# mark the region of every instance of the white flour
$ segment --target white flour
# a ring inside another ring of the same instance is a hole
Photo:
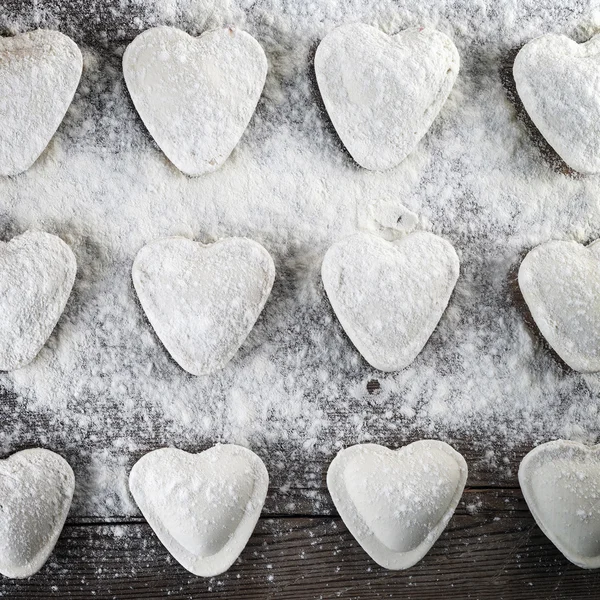
[[[587,2],[507,0],[475,4],[469,0],[412,3],[410,9],[395,1],[324,0],[308,3],[291,0],[244,0],[204,11],[208,4],[157,0],[153,3],[116,2],[112,12],[99,3],[73,2],[84,12],[75,18],[46,1],[43,9],[28,9],[13,0],[0,9],[0,26],[14,32],[41,25],[58,28],[81,44],[84,56],[83,79],[71,110],[42,158],[24,176],[0,180],[0,223],[3,240],[34,226],[59,235],[72,246],[78,261],[78,276],[63,318],[45,348],[31,366],[0,378],[11,394],[5,402],[0,446],[6,454],[32,442],[78,458],[75,513],[124,515],[135,511],[126,488],[127,471],[141,452],[168,444],[199,450],[219,441],[247,444],[270,466],[275,447],[287,457],[330,458],[340,445],[361,441],[402,440],[409,436],[472,437],[500,454],[515,444],[556,438],[595,439],[600,425],[597,400],[580,375],[566,368],[549,351],[538,332],[528,326],[516,284],[516,270],[526,250],[553,237],[586,242],[600,236],[599,178],[567,176],[547,157],[508,97],[513,80],[502,80],[513,51],[529,39],[548,31],[565,33],[580,41],[593,34],[600,19]],[[233,154],[217,172],[191,180],[172,167],[147,134],[125,90],[120,63],[127,42],[150,25],[175,24],[198,34],[206,27],[234,24],[254,35],[270,60],[266,86],[254,117]],[[376,174],[357,167],[342,148],[322,108],[311,63],[316,45],[334,26],[360,20],[390,33],[418,25],[435,27],[453,39],[461,56],[461,70],[454,88],[430,131],[398,168]],[[447,310],[421,355],[403,372],[385,375],[367,366],[343,333],[328,304],[320,279],[320,260],[331,243],[368,226],[366,216],[388,226],[393,205],[401,216],[407,208],[421,215],[421,225],[449,240],[460,255],[461,274]],[[257,325],[230,365],[207,379],[190,376],[172,361],[156,337],[135,297],[129,270],[142,245],[167,235],[182,235],[206,242],[225,236],[248,236],[263,244],[275,259],[277,275],[272,294]],[[370,397],[365,386],[372,379],[380,380],[380,392]]]

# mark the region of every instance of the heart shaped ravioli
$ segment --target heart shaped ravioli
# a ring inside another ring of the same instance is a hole
[[[34,359],[51,334],[63,311],[70,294],[76,275],[76,261],[72,251],[60,238],[44,232],[28,231],[6,243],[0,242],[0,336],[0,370],[13,370],[25,366]]]
[[[128,47],[123,58],[123,69],[126,83],[136,109],[153,138],[173,164],[186,174],[194,176],[213,171],[220,167],[234,149],[250,120],[260,97],[267,75],[267,59],[259,43],[250,35],[234,28],[209,31],[198,38],[193,38],[184,32],[173,27],[158,27],[140,34]]]
[[[457,49],[451,40],[440,32],[426,28],[411,28],[390,37],[376,28],[363,24],[350,24],[335,29],[322,40],[315,55],[315,71],[320,92],[327,111],[340,138],[356,162],[365,168],[373,170],[384,170],[396,166],[411,152],[428,130],[449,95],[458,73],[460,60]]]
[[[461,497],[467,479],[467,466],[463,457],[445,442],[423,439],[394,451],[375,444],[356,445],[339,452],[328,469],[327,484],[336,508],[348,529],[372,559],[385,568],[395,570],[409,568],[423,558],[444,530]]]
[[[459,260],[451,244],[438,236],[425,232],[417,232],[404,236],[395,242],[389,242],[371,234],[361,233],[345,239],[331,246],[324,258],[322,266],[322,280],[332,306],[347,335],[366,360],[374,367],[383,371],[396,371],[404,368],[414,360],[428,340],[445,310],[459,274]]]
[[[596,173],[600,171],[600,76],[600,35],[596,35],[586,43],[578,44],[564,35],[548,34],[537,38],[524,45],[516,57],[513,70],[517,91],[530,118],[547,141],[570,167],[582,173]]]
[[[177,449],[165,448],[148,453],[135,464],[129,478],[130,490],[142,513],[161,541],[180,564],[195,575],[210,577],[224,572],[233,564],[245,546],[259,518],[268,488],[268,474],[262,460],[251,451],[237,445],[219,445],[199,454],[191,454]]]
[[[561,440],[557,440],[540,445],[525,456],[519,468],[519,481],[525,500],[539,527],[568,560],[583,568],[600,568],[600,446],[589,447],[579,443]]]
[[[46,147],[62,121],[67,110],[72,101],[82,73],[82,56],[77,46],[70,38],[56,31],[39,30],[11,37],[0,37],[0,175],[14,175],[29,169]]]
[[[132,273],[135,288],[148,319],[171,356],[185,370],[195,375],[205,375],[223,367],[230,361],[250,332],[263,308],[270,293],[275,275],[275,267],[269,253],[259,244],[246,238],[228,238],[207,246],[181,237],[171,237],[152,242],[140,250],[134,262]]]
[[[71,504],[75,482],[73,472],[68,463],[60,456],[50,451],[42,449],[28,449],[14,454],[7,459],[0,461],[0,573],[8,577],[23,578],[31,576],[41,568],[52,551],[61,532]]]
[[[582,372],[600,372],[600,246],[597,241],[586,247],[572,241],[553,241],[538,246],[528,253],[520,266],[518,278],[520,289],[532,315],[542,334],[561,358],[573,369]]]

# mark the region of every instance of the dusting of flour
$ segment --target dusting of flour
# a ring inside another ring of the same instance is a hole
[[[59,29],[80,44],[84,58],[84,74],[74,102],[47,151],[26,174],[0,181],[0,232],[4,241],[32,226],[59,235],[73,248],[79,267],[74,290],[56,330],[36,360],[26,368],[0,376],[6,395],[0,441],[5,454],[31,443],[56,449],[74,464],[78,483],[74,514],[124,515],[136,512],[125,486],[128,470],[142,452],[168,444],[198,451],[220,441],[248,445],[264,459],[270,472],[287,461],[290,486],[303,487],[295,478],[291,460],[330,460],[338,446],[366,440],[397,445],[409,437],[470,438],[496,452],[561,436],[595,441],[600,424],[597,398],[582,377],[559,362],[527,319],[516,285],[516,269],[527,250],[552,238],[587,242],[600,236],[599,178],[567,176],[547,159],[506,92],[512,83],[501,76],[516,49],[533,37],[553,30],[583,41],[600,27],[600,17],[585,0],[539,2],[532,0],[417,2],[338,0],[243,0],[219,3],[166,0],[107,2],[74,1],[68,12],[62,2],[7,1],[0,8],[0,28],[12,33],[42,26]],[[217,172],[191,180],[174,169],[147,134],[127,94],[120,67],[124,47],[144,28],[164,24],[177,25],[191,33],[232,24],[256,37],[270,61],[266,85],[256,113],[233,154]],[[454,40],[461,57],[461,73],[430,131],[400,167],[378,174],[357,167],[340,145],[320,102],[311,61],[319,41],[336,26],[359,20],[391,33],[413,26],[434,26]],[[381,374],[362,361],[333,315],[320,282],[320,260],[331,243],[368,227],[372,221],[388,223],[393,205],[401,216],[411,211],[421,216],[419,225],[451,241],[460,258],[461,274],[445,315],[423,351],[409,367],[399,373]],[[247,236],[263,244],[275,259],[277,274],[272,294],[252,333],[227,368],[203,379],[188,375],[168,357],[137,302],[129,274],[135,255],[148,241],[176,234],[207,242],[227,236]],[[370,397],[366,383],[379,380],[379,393]]]

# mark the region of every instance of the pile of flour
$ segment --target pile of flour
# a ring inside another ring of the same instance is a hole
[[[173,0],[94,2],[30,2],[10,0],[0,8],[0,29],[13,33],[41,26],[59,29],[80,44],[84,58],[84,73],[75,101],[46,152],[25,175],[0,180],[0,237],[5,240],[33,226],[59,235],[72,247],[78,262],[77,280],[64,314],[45,348],[31,365],[0,377],[5,391],[0,446],[5,454],[28,444],[46,446],[67,456],[79,478],[74,514],[123,515],[136,512],[125,486],[128,469],[143,451],[169,444],[199,450],[219,441],[249,445],[270,465],[273,448],[285,449],[285,456],[329,459],[340,446],[361,441],[403,440],[416,435],[446,439],[471,437],[500,456],[516,445],[563,437],[595,441],[600,425],[594,377],[585,378],[561,364],[529,321],[516,285],[516,271],[526,251],[552,238],[587,242],[600,236],[600,178],[567,176],[518,114],[512,80],[504,76],[515,49],[533,37],[554,30],[583,41],[600,27],[600,12],[592,12],[590,2],[549,0],[542,7],[534,0],[420,2],[337,0],[243,0],[224,2]],[[175,24],[196,35],[206,28],[234,24],[254,35],[270,60],[266,86],[253,120],[232,155],[217,172],[191,180],[168,163],[146,132],[125,90],[120,61],[127,43],[140,31],[158,24]],[[354,21],[369,23],[389,33],[420,25],[435,27],[452,38],[461,55],[461,71],[445,106],[415,151],[396,169],[377,174],[358,167],[343,149],[322,108],[311,63],[317,43],[335,26]],[[390,223],[390,214],[407,214],[404,207],[420,215],[419,226],[447,238],[460,254],[461,274],[445,315],[421,355],[400,373],[383,374],[369,367],[345,336],[328,303],[320,279],[320,262],[327,248],[341,237]],[[129,273],[137,251],[152,239],[181,234],[206,243],[225,236],[248,236],[263,244],[275,259],[277,273],[273,292],[258,323],[234,360],[222,371],[202,379],[183,372],[164,350],[137,302]],[[369,395],[367,383],[375,378],[381,387]]]

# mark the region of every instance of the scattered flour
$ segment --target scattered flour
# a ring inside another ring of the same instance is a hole
[[[31,365],[0,377],[6,393],[0,443],[7,454],[28,443],[49,447],[68,457],[79,480],[73,514],[126,515],[136,511],[126,488],[128,470],[142,452],[170,444],[197,451],[219,441],[247,444],[264,459],[269,469],[330,458],[338,447],[363,440],[402,442],[411,436],[474,439],[501,454],[516,444],[566,437],[595,441],[600,427],[597,398],[580,375],[566,368],[549,349],[535,327],[529,324],[515,276],[526,251],[552,238],[588,242],[600,236],[600,179],[568,176],[549,159],[519,114],[510,63],[517,48],[542,33],[559,32],[584,42],[600,27],[600,13],[584,0],[573,2],[528,0],[421,2],[326,0],[304,3],[293,0],[242,0],[219,4],[166,0],[109,2],[74,0],[69,11],[62,2],[7,1],[0,8],[0,27],[10,33],[40,26],[58,28],[82,47],[85,69],[75,100],[46,152],[26,174],[0,180],[0,225],[4,241],[33,226],[59,235],[74,249],[79,269],[72,296],[53,336]],[[237,26],[258,39],[269,61],[267,80],[254,117],[229,159],[214,173],[190,180],[172,166],[148,135],[126,91],[121,68],[122,53],[129,42],[146,27],[174,24],[195,35],[210,27]],[[362,21],[391,34],[412,26],[431,26],[451,37],[460,52],[461,71],[440,115],[411,155],[395,169],[376,174],[357,167],[343,149],[322,106],[313,71],[314,50],[325,35],[341,24]],[[420,356],[405,370],[386,375],[368,366],[348,340],[331,310],[320,281],[320,261],[331,244],[366,227],[362,215],[375,213],[382,202],[388,223],[391,203],[419,215],[420,225],[449,240],[459,255],[462,271],[446,312]],[[160,344],[136,299],[129,272],[138,251],[150,241],[173,234],[206,242],[241,235],[259,241],[275,259],[277,275],[271,296],[254,329],[230,365],[210,377],[197,378],[183,372]],[[366,383],[378,380],[378,394],[369,395]],[[288,466],[292,486],[301,477]],[[307,488],[317,484],[304,478],[299,484]]]

